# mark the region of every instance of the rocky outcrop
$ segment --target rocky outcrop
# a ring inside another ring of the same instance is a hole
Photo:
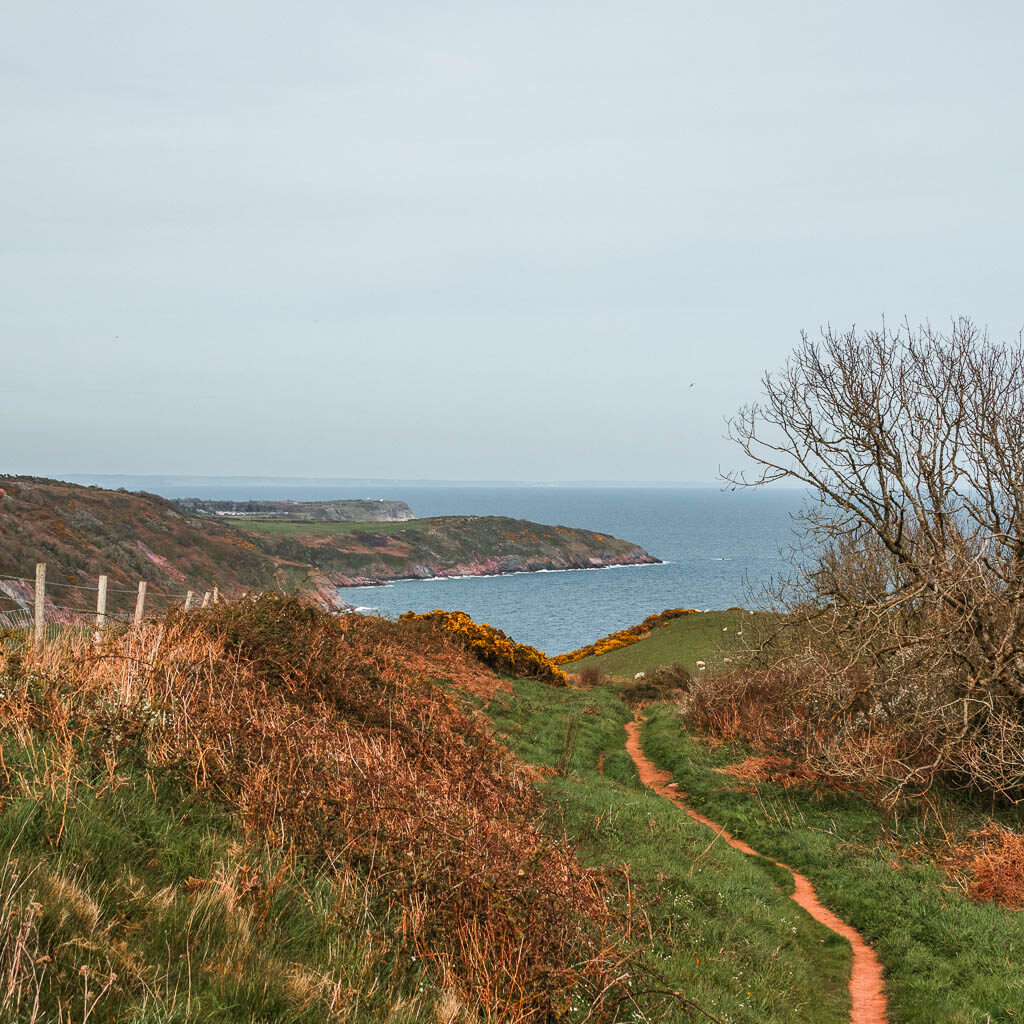
[[[333,612],[352,612],[356,611],[356,606],[344,600],[340,597],[337,584],[327,575],[318,571],[313,571],[307,577],[303,584],[299,586],[298,593],[315,604],[322,609]]]

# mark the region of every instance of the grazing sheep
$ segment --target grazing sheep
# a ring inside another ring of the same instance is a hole
[[[636,681],[645,678],[645,672],[639,672],[635,674],[634,679]]]
[[[696,662],[696,666],[700,672],[705,670],[705,663],[703,660],[699,660]]]
[[[724,663],[731,663],[732,659],[730,657],[726,657],[723,659]]]

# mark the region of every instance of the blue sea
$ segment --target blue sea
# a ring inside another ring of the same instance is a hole
[[[409,488],[402,496],[419,516],[457,514],[504,515],[545,523],[580,527],[614,535],[638,543],[665,564],[601,569],[407,581],[376,587],[341,589],[344,600],[391,617],[407,610],[458,609],[500,628],[518,640],[553,654],[574,649],[670,607],[723,608],[754,603],[752,595],[766,579],[787,569],[784,552],[793,539],[791,515],[800,507],[800,494],[792,490],[725,492],[718,488],[586,488],[566,487]]]
[[[788,568],[783,554],[793,538],[791,516],[801,505],[801,492],[783,489],[724,491],[718,487],[477,486],[310,481],[303,483],[127,478],[117,482],[83,478],[81,482],[148,490],[170,497],[247,498],[313,500],[351,496],[406,500],[417,516],[464,514],[511,516],[543,523],[582,527],[636,542],[665,563],[660,565],[402,582],[377,587],[341,589],[341,596],[352,604],[392,617],[408,610],[459,609],[551,654],[572,650],[670,607],[725,608],[734,605],[752,606],[760,583]]]

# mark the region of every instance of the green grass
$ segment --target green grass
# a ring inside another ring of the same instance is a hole
[[[929,845],[949,829],[964,835],[985,820],[980,810],[947,797],[943,825],[909,809],[888,819],[873,805],[857,797],[827,791],[819,795],[763,783],[753,792],[740,792],[735,780],[712,771],[714,767],[741,760],[746,752],[731,745],[710,750],[684,731],[677,712],[666,706],[652,707],[644,733],[645,752],[660,767],[670,770],[691,803],[763,853],[786,863],[810,877],[824,903],[859,930],[885,965],[891,1024],[980,1024],[987,1021],[1024,1022],[1024,917],[990,904],[973,904],[944,873],[925,860],[915,864],[885,848],[886,832],[903,849],[916,840]]]
[[[412,530],[419,531],[426,529],[433,523],[434,519],[417,519],[399,522],[357,522],[353,521],[339,522],[304,522],[269,519],[225,518],[224,521],[239,528],[275,537],[326,536],[359,532],[363,533],[390,534]]]
[[[589,657],[562,666],[569,673],[577,673],[587,668],[596,668],[612,678],[631,678],[638,672],[648,672],[659,665],[681,664],[692,672],[697,672],[697,660],[705,660],[709,672],[723,667],[723,659],[752,640],[754,631],[766,621],[766,615],[733,610],[699,613],[672,620],[666,625],[657,627],[645,638],[632,645],[602,655]]]
[[[624,746],[624,725],[631,714],[610,686],[587,691],[560,690],[517,679],[513,693],[498,693],[487,709],[498,733],[525,760],[565,772],[542,782],[552,829],[569,831],[585,863],[607,867],[626,865],[632,894],[648,902],[654,938],[640,937],[649,961],[668,988],[682,992],[719,1018],[737,1024],[844,1023],[848,1018],[849,945],[812,920],[789,899],[792,877],[769,863],[734,851],[667,801],[642,786]],[[653,1021],[694,1021],[684,1010],[667,1006],[648,1018]],[[602,754],[604,775],[596,769]]]
[[[90,1024],[181,1022],[327,1024],[329,995],[336,985],[346,1022],[434,1022],[433,994],[414,963],[396,961],[388,939],[398,923],[366,916],[355,886],[348,890],[326,872],[286,870],[281,854],[247,844],[231,814],[157,773],[121,762],[109,778],[99,767],[92,778],[65,789],[52,749],[38,744],[28,748],[8,736],[2,745],[5,768],[37,794],[6,799],[0,819],[0,1013],[4,1021],[90,1020]],[[12,967],[19,933],[25,950],[18,967]],[[94,760],[85,750],[75,772]],[[38,992],[39,1016],[31,1012]]]

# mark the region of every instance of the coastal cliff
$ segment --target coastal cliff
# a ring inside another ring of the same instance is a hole
[[[333,611],[352,608],[338,594],[337,587],[384,583],[398,579],[593,568],[654,563],[658,560],[636,545],[601,533],[499,517],[454,516],[402,521],[359,522],[309,519],[290,502],[295,518],[258,518],[189,514],[170,501],[151,494],[107,490],[39,478],[0,476],[0,611],[29,608],[35,562],[46,562],[50,588],[64,606],[86,610],[99,574],[108,574],[114,611],[131,611],[138,581],[147,580],[150,607],[180,604],[189,588],[200,594],[216,586],[228,597],[263,589],[298,593]]]
[[[604,534],[563,526],[552,526],[499,516],[449,516],[415,520],[409,523],[332,529],[326,524],[278,523],[244,523],[244,528],[264,535],[272,551],[281,558],[308,560],[341,587],[383,583],[401,579],[491,575],[525,572],[603,568],[611,566],[653,564],[660,561],[635,544]]]

